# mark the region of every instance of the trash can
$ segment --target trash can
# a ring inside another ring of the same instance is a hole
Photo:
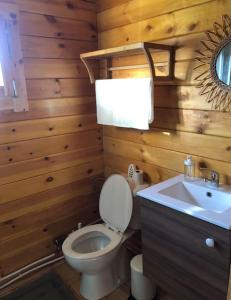
[[[134,257],[133,258],[130,263],[131,269],[131,289],[132,297],[136,300],[152,300],[155,298],[156,294],[156,287],[151,283],[149,279],[146,278],[143,274],[143,258],[142,254],[141,254]]]

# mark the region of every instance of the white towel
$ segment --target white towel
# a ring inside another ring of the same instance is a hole
[[[97,115],[97,123],[105,125],[113,125],[123,127],[133,128],[146,130],[149,129],[149,124],[153,122],[154,117],[153,108],[152,81],[151,78],[131,78],[127,79],[114,79],[96,80],[96,93]]]

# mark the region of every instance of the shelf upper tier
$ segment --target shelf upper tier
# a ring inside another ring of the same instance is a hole
[[[91,83],[95,82],[94,72],[90,63],[90,60],[95,59],[104,59],[108,60],[109,58],[122,56],[133,55],[137,54],[142,53],[146,56],[150,70],[150,75],[152,79],[161,80],[166,79],[171,80],[173,77],[174,69],[173,71],[175,55],[174,47],[168,45],[160,44],[145,42],[140,42],[138,43],[125,45],[123,46],[105,49],[81,54],[80,57],[87,69],[90,79]],[[155,76],[155,72],[153,59],[150,50],[159,51],[169,51],[169,75],[160,77]],[[107,79],[109,76],[107,74]]]
[[[86,58],[89,59],[99,59],[109,57],[118,56],[122,56],[132,54],[137,54],[144,50],[145,49],[154,49],[157,51],[170,51],[173,47],[168,45],[160,44],[145,42],[138,42],[140,43],[136,43],[122,46],[105,49],[81,54],[80,57],[82,59]]]

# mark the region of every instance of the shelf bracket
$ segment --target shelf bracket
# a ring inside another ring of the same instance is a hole
[[[154,83],[155,73],[155,71],[153,59],[149,48],[144,47],[143,49],[144,55],[145,55],[148,62],[149,67],[150,71],[150,75],[153,83]]]
[[[95,78],[93,69],[90,63],[87,59],[88,58],[85,58],[81,57],[81,59],[87,70],[90,80],[91,84],[94,84],[95,82]]]

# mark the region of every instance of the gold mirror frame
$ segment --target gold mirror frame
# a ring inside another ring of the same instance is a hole
[[[226,85],[224,82],[219,79],[216,70],[216,61],[221,51],[231,40],[231,17],[227,15],[222,15],[222,24],[215,22],[213,26],[213,30],[205,32],[207,39],[201,42],[202,46],[202,50],[196,50],[197,55],[195,58],[199,64],[193,69],[201,72],[198,76],[194,78],[198,83],[196,86],[201,89],[200,91],[200,95],[206,95],[206,101],[212,104],[212,108],[222,111],[231,111],[231,86]]]

